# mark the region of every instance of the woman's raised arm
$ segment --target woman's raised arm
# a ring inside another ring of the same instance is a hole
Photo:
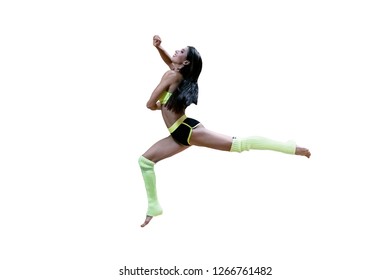
[[[163,47],[162,49],[161,42],[161,38],[157,35],[156,34],[153,38],[153,45],[155,46],[164,62],[168,65],[168,66],[172,71],[174,68],[174,67],[172,63],[170,55],[167,52]]]

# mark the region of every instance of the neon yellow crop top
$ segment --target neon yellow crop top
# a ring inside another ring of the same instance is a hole
[[[164,91],[160,98],[159,97],[159,102],[163,105],[165,105],[168,101],[172,94],[173,93],[167,92],[169,91]]]

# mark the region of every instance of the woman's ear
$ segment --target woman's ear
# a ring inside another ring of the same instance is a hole
[[[186,60],[183,62],[183,65],[187,65],[190,64],[190,61]]]

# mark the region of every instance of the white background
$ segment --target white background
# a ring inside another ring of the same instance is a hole
[[[390,73],[389,10],[382,1],[205,1],[77,1],[1,1],[0,8],[0,164],[1,279],[164,279],[160,277],[118,276],[122,267],[167,268],[201,268],[210,270],[207,277],[163,277],[167,279],[212,279],[212,268],[220,266],[271,266],[274,274],[263,279],[389,279],[389,156],[389,77]],[[153,219],[148,227],[139,228],[145,217],[146,196],[137,159],[148,147],[168,134],[159,113],[146,110],[145,103],[166,69],[152,43],[154,34],[159,34],[168,53],[191,44],[202,54],[204,66],[199,82],[200,92],[198,106],[190,106],[186,114],[201,121],[206,127],[221,133],[238,136],[260,135],[282,140],[293,139],[312,151],[311,159],[264,151],[233,154],[195,147],[156,165],[157,185],[164,214]],[[224,279],[260,279],[256,276],[220,276]]]

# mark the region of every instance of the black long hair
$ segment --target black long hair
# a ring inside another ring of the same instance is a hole
[[[198,51],[192,46],[188,46],[188,53],[186,58],[189,62],[189,64],[185,65],[179,70],[183,77],[183,79],[175,91],[173,92],[166,105],[167,108],[177,113],[183,112],[187,107],[193,103],[197,105],[198,93],[198,79],[202,69],[202,60],[200,55]]]

